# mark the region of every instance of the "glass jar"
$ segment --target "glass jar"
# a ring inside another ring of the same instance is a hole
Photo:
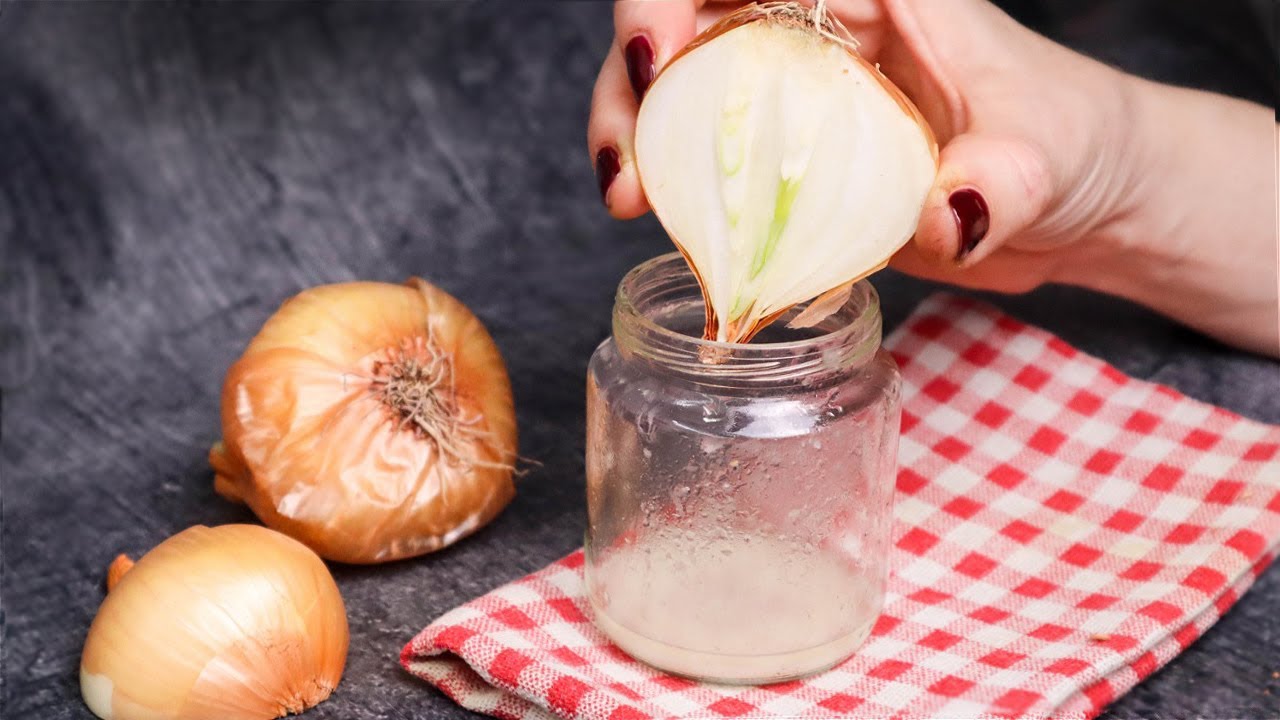
[[[815,328],[791,331],[783,325],[803,308],[793,309],[748,345],[701,340],[704,306],[697,281],[680,255],[671,253],[635,267],[620,284],[613,313],[613,336],[598,347],[589,365],[586,462],[589,525],[586,540],[586,583],[597,626],[628,654],[661,670],[705,681],[754,684],[786,680],[826,669],[852,654],[867,636],[881,609],[886,579],[899,421],[900,378],[895,363],[881,347],[881,319],[877,294],[865,280],[856,284],[846,305]]]

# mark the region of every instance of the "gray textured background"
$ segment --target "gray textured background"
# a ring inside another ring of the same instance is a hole
[[[546,564],[580,544],[582,525],[583,376],[588,356],[607,331],[612,289],[626,268],[669,247],[652,219],[616,224],[600,208],[583,140],[590,88],[611,34],[610,8],[604,3],[201,4],[13,3],[0,0],[0,375],[2,409],[3,594],[2,709],[3,718],[85,719],[76,670],[83,637],[101,596],[104,568],[117,551],[140,553],[184,526],[253,520],[250,514],[215,497],[204,453],[219,434],[217,404],[221,375],[280,300],[308,285],[358,278],[397,280],[419,273],[465,300],[490,326],[509,363],[518,403],[523,452],[544,466],[523,480],[517,500],[490,528],[444,553],[382,567],[334,569],[349,608],[353,643],[344,683],[313,718],[461,717],[468,715],[397,667],[398,650],[418,629],[448,608]],[[1276,65],[1257,3],[1023,1],[1009,4],[1020,18],[1099,57],[1158,79],[1214,88],[1275,104]],[[1262,420],[1280,423],[1280,376],[1276,364],[1230,351],[1132,306],[1059,288],[998,302],[1129,372]],[[1220,624],[1180,659],[1111,708],[1112,717],[1279,717],[1280,571],[1273,568]],[[887,272],[877,278],[891,326],[930,288]]]

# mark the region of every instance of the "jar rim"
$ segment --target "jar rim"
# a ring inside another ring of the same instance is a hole
[[[826,370],[839,371],[866,361],[880,348],[881,318],[878,294],[866,279],[856,282],[845,304],[817,326],[821,333],[812,337],[780,342],[731,343],[705,339],[677,331],[655,320],[658,308],[646,306],[678,296],[688,301],[694,292],[701,307],[702,299],[700,285],[682,254],[675,252],[656,257],[639,264],[626,274],[618,286],[614,310],[614,336],[622,348],[679,371],[685,371],[704,381],[708,375],[731,376],[744,381],[776,381]],[[801,303],[775,321],[780,325],[801,312],[809,303]]]

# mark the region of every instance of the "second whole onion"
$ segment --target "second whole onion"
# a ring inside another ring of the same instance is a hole
[[[296,541],[258,525],[227,525],[211,528],[197,525],[168,538],[135,564],[122,555],[108,569],[108,595],[91,624],[81,657],[81,693],[91,712],[105,720],[265,720],[303,711],[325,700],[339,683],[347,656],[349,633],[344,604],[334,580],[320,558]]]

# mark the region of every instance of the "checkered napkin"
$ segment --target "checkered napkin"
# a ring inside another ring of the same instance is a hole
[[[625,656],[592,627],[583,587],[581,551],[443,615],[404,647],[402,664],[467,708],[503,718],[570,718],[624,720],[682,717],[1089,717],[1187,647],[1227,610],[1271,561],[1280,537],[1280,431],[1130,377],[1052,336],[970,300],[940,294],[926,301],[886,343],[902,368],[905,387],[892,570],[884,611],[866,644],[851,658],[830,671],[798,681],[754,688],[701,684],[661,674]]]

